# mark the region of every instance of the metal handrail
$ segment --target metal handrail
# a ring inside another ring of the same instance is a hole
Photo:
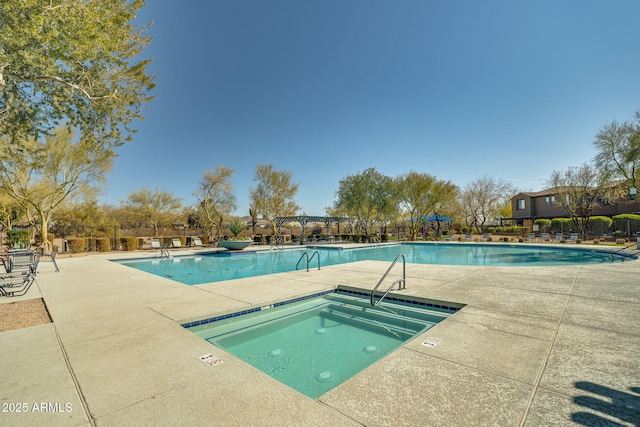
[[[316,251],[311,255],[313,256],[309,257],[308,252],[304,252],[301,256],[296,265],[296,270],[298,270],[298,267],[301,261],[306,257],[307,258],[306,265],[306,269],[308,273],[310,271],[309,266],[312,259],[317,255],[318,265],[318,270],[320,270],[320,256],[318,251]]]
[[[388,294],[395,285],[398,284],[398,290],[406,289],[406,260],[404,254],[398,254],[390,266],[384,274],[377,284],[373,289],[370,295],[370,302],[372,306],[377,306]],[[383,282],[389,273],[393,268],[396,264],[399,258],[402,258],[403,271],[402,274],[402,279],[398,279],[392,283],[390,287],[386,291],[381,298],[374,302],[375,293],[378,288]]]
[[[317,255],[318,268],[316,269],[320,270],[320,255],[318,251],[315,251],[309,259],[308,257],[307,266],[307,271],[309,271],[309,265],[315,256]]]
[[[640,251],[640,242],[635,242],[631,244],[613,252],[611,252],[611,253],[613,259],[613,255],[617,254],[634,246],[638,245],[638,249],[635,249],[639,251]]]
[[[301,256],[296,265],[296,270],[298,270],[298,267],[303,258],[306,257],[307,259],[307,266],[308,268],[309,260],[308,253],[306,252],[304,252]]]

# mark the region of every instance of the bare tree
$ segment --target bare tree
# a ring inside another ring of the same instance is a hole
[[[597,168],[585,163],[578,167],[571,167],[564,171],[554,171],[548,181],[549,186],[555,189],[558,202],[566,210],[574,225],[575,229],[579,231],[583,239],[587,239],[589,220],[594,209],[602,203],[607,203],[618,198],[621,187],[609,184],[610,174],[600,172]]]
[[[219,240],[223,222],[231,213],[236,207],[236,199],[230,179],[233,175],[233,170],[224,166],[219,166],[212,172],[209,171],[205,172],[200,182],[199,189],[194,194],[198,202],[197,207],[200,222],[207,230],[209,237],[213,236],[214,241]]]
[[[461,196],[461,205],[464,211],[466,224],[471,228],[475,228],[480,234],[485,225],[498,220],[501,210],[504,206],[517,191],[515,187],[503,180],[490,177],[485,175],[468,184],[463,188]]]
[[[640,185],[640,110],[635,113],[634,120],[621,123],[614,121],[609,124],[604,126],[598,133],[594,142],[597,152],[595,159],[596,164],[599,169],[613,171],[618,176],[627,180],[630,186],[637,189]]]

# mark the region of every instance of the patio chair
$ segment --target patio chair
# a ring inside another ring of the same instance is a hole
[[[556,233],[556,234],[552,241],[553,242],[561,243],[562,242],[564,238],[563,233]]]
[[[8,297],[25,295],[35,280],[35,274],[28,274],[26,275],[4,277],[0,278],[0,296],[4,296]]]
[[[471,241],[471,233],[466,233],[465,236],[464,240],[467,241]]]
[[[37,271],[37,266],[41,255],[37,252],[25,251],[21,251],[9,252],[8,267],[5,265],[6,272],[13,274],[20,274],[24,275],[31,274],[35,275]]]
[[[150,244],[151,242],[151,248],[155,250],[156,249],[161,249],[164,247],[159,240],[160,239],[154,238],[152,238]]]
[[[544,242],[549,241],[549,233],[542,233],[540,237],[540,241]]]
[[[482,238],[481,236],[481,241],[489,241],[490,237],[490,233],[483,233]]]
[[[569,243],[577,243],[577,241],[579,237],[579,233],[571,233],[569,239],[568,239],[564,242]]]
[[[191,240],[191,245],[194,247],[203,247],[203,245],[202,241],[200,237],[193,237]]]
[[[182,248],[181,238],[172,238],[172,248]]]
[[[535,233],[530,233],[527,238],[527,242],[534,242],[536,241],[536,237]]]

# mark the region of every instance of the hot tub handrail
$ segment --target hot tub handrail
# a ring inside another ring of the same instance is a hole
[[[370,302],[372,306],[377,306],[387,295],[396,284],[398,284],[398,290],[406,289],[406,260],[404,254],[398,254],[390,266],[384,274],[377,284],[373,289],[370,295]],[[385,279],[400,258],[402,258],[402,264],[403,268],[402,273],[402,279],[399,279],[393,282],[380,299],[375,302],[374,301],[375,292]]]

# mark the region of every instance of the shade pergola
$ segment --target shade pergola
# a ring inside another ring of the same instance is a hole
[[[356,220],[355,218],[346,217],[326,216],[317,216],[299,215],[301,216],[296,216],[276,217],[276,225],[279,230],[284,224],[296,222],[300,224],[302,228],[302,236],[306,235],[305,234],[306,225],[310,222],[321,222],[325,224],[328,230],[330,225],[334,223],[347,222],[352,225]],[[301,244],[302,242],[304,237],[301,237]]]

